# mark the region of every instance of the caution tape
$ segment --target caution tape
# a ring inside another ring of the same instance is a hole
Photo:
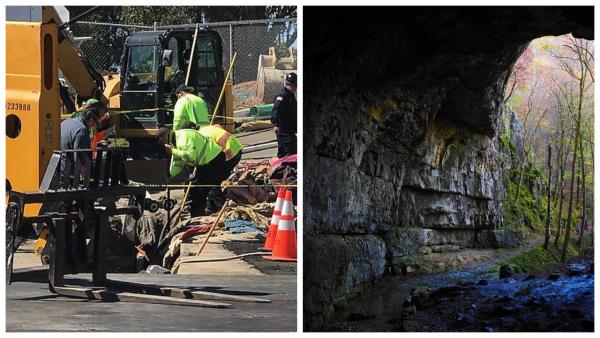
[[[294,185],[284,184],[280,185],[274,184],[245,184],[247,185],[239,184],[225,185],[223,186],[215,184],[194,184],[190,185],[186,184],[131,184],[123,186],[127,187],[133,187],[140,188],[138,187],[154,189],[175,188],[187,188],[188,186],[194,188],[211,188],[215,187],[232,188],[245,188],[258,187],[263,188],[276,187],[293,188],[297,188],[299,185]]]
[[[113,110],[109,109],[108,112],[111,114],[119,115],[120,114],[138,113],[149,112],[164,111],[168,111],[173,112],[174,110],[173,109],[163,108],[149,108],[145,109],[127,110]]]
[[[173,109],[165,108],[149,108],[147,109],[125,110],[108,110],[109,114],[114,115],[129,114],[133,113],[156,112],[162,111],[169,112],[173,112]],[[240,122],[256,120],[263,120],[270,119],[270,116],[252,117],[236,117],[220,116],[216,116],[215,119],[226,120],[231,120],[234,122]],[[72,114],[61,114],[61,118],[62,120],[66,119],[71,118]]]

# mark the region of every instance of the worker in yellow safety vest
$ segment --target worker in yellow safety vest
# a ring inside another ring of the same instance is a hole
[[[171,178],[184,174],[188,174],[188,182],[191,181],[192,185],[220,185],[224,178],[229,176],[231,170],[227,170],[226,157],[221,147],[214,141],[210,138],[205,136],[197,130],[191,129],[185,129],[177,130],[173,132],[167,128],[161,128],[159,132],[159,141],[164,144],[165,150],[167,153],[172,155],[169,170],[169,174]],[[189,192],[191,203],[190,213],[192,217],[205,215],[207,200],[208,195],[212,187],[192,187]],[[195,176],[193,173],[196,167]]]
[[[241,159],[243,147],[243,144],[239,142],[236,137],[224,129],[219,125],[209,125],[211,126],[206,126],[199,129],[200,133],[216,142],[221,148],[226,157],[228,171],[232,171]]]
[[[215,125],[206,126],[199,129],[200,133],[216,142],[221,148],[226,158],[226,164],[224,172],[223,171],[222,181],[227,180],[240,161],[242,156],[243,144],[238,141],[236,137],[224,129],[219,125],[213,124]],[[225,200],[225,195],[220,187],[215,187],[210,190],[207,203],[207,211],[214,212],[219,211]]]
[[[182,84],[176,89],[175,93],[178,99],[174,107],[173,126],[173,131],[184,129],[197,129],[203,126],[209,125],[208,106],[206,102],[200,97],[193,94],[193,89]]]

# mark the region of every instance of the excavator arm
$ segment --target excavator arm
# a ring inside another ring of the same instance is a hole
[[[78,45],[74,40],[68,28],[70,22],[64,23],[54,6],[43,6],[44,16],[44,20],[55,22],[58,26],[58,65],[63,74],[69,81],[80,98],[92,98],[101,99],[106,102],[107,100],[101,96],[105,87],[105,83],[101,75],[88,63]]]
[[[105,84],[101,75],[95,71],[83,57],[79,49],[74,43],[68,33],[63,30],[59,32],[58,37],[59,46],[58,47],[58,65],[64,75],[69,81],[77,93],[79,97],[86,98],[95,98],[102,99],[106,102],[101,96],[104,90]]]

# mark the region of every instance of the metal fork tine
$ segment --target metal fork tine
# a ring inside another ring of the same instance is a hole
[[[107,150],[106,155],[106,160],[104,166],[104,173],[103,178],[104,176],[103,186],[107,188],[109,184],[109,180],[112,166],[112,152]]]
[[[70,186],[71,181],[70,177],[71,173],[71,168],[72,162],[67,158],[65,158],[65,166],[62,171],[62,182],[63,188],[68,190]],[[62,157],[63,156],[67,157],[67,153],[62,153]]]
[[[81,167],[82,163],[81,162],[82,156],[85,156],[85,152],[81,151],[78,151],[73,154],[77,157],[76,158],[75,165],[73,169],[73,189],[77,190],[79,187],[81,171]]]

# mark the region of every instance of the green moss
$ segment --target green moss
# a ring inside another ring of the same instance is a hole
[[[330,304],[325,307],[325,308],[322,315],[322,320],[320,320],[321,323],[326,322],[327,322],[332,319],[334,312],[334,305],[332,304]]]
[[[512,153],[514,153],[516,149],[516,146],[511,142],[509,134],[503,133],[500,137],[500,139],[504,148]]]
[[[507,261],[503,263],[496,264],[491,271],[498,272],[502,264],[509,264],[515,267],[517,273],[525,274],[526,273],[532,273],[543,270],[553,265],[560,263],[560,257],[562,249],[562,245],[561,244],[557,250],[551,243],[548,250],[543,249],[543,244],[538,244],[529,251],[520,253]],[[582,245],[581,249],[577,249],[577,242],[578,238],[572,238],[567,248],[567,258],[577,257],[587,250],[593,247],[593,240],[592,236],[585,236]]]
[[[518,200],[516,199],[517,189],[517,184],[514,179],[509,179],[507,187],[507,199],[504,206],[504,217],[507,228],[527,230],[537,233],[543,233],[546,219],[546,211],[547,197],[543,195],[536,199],[531,190],[522,182]]]
[[[339,297],[334,300],[333,305],[335,311],[339,311],[348,308],[349,304],[347,297]]]
[[[544,250],[542,244],[536,246],[528,252],[524,252],[519,254],[508,261],[509,264],[513,265],[518,273],[530,273],[534,272],[539,271],[558,262],[549,251]]]

